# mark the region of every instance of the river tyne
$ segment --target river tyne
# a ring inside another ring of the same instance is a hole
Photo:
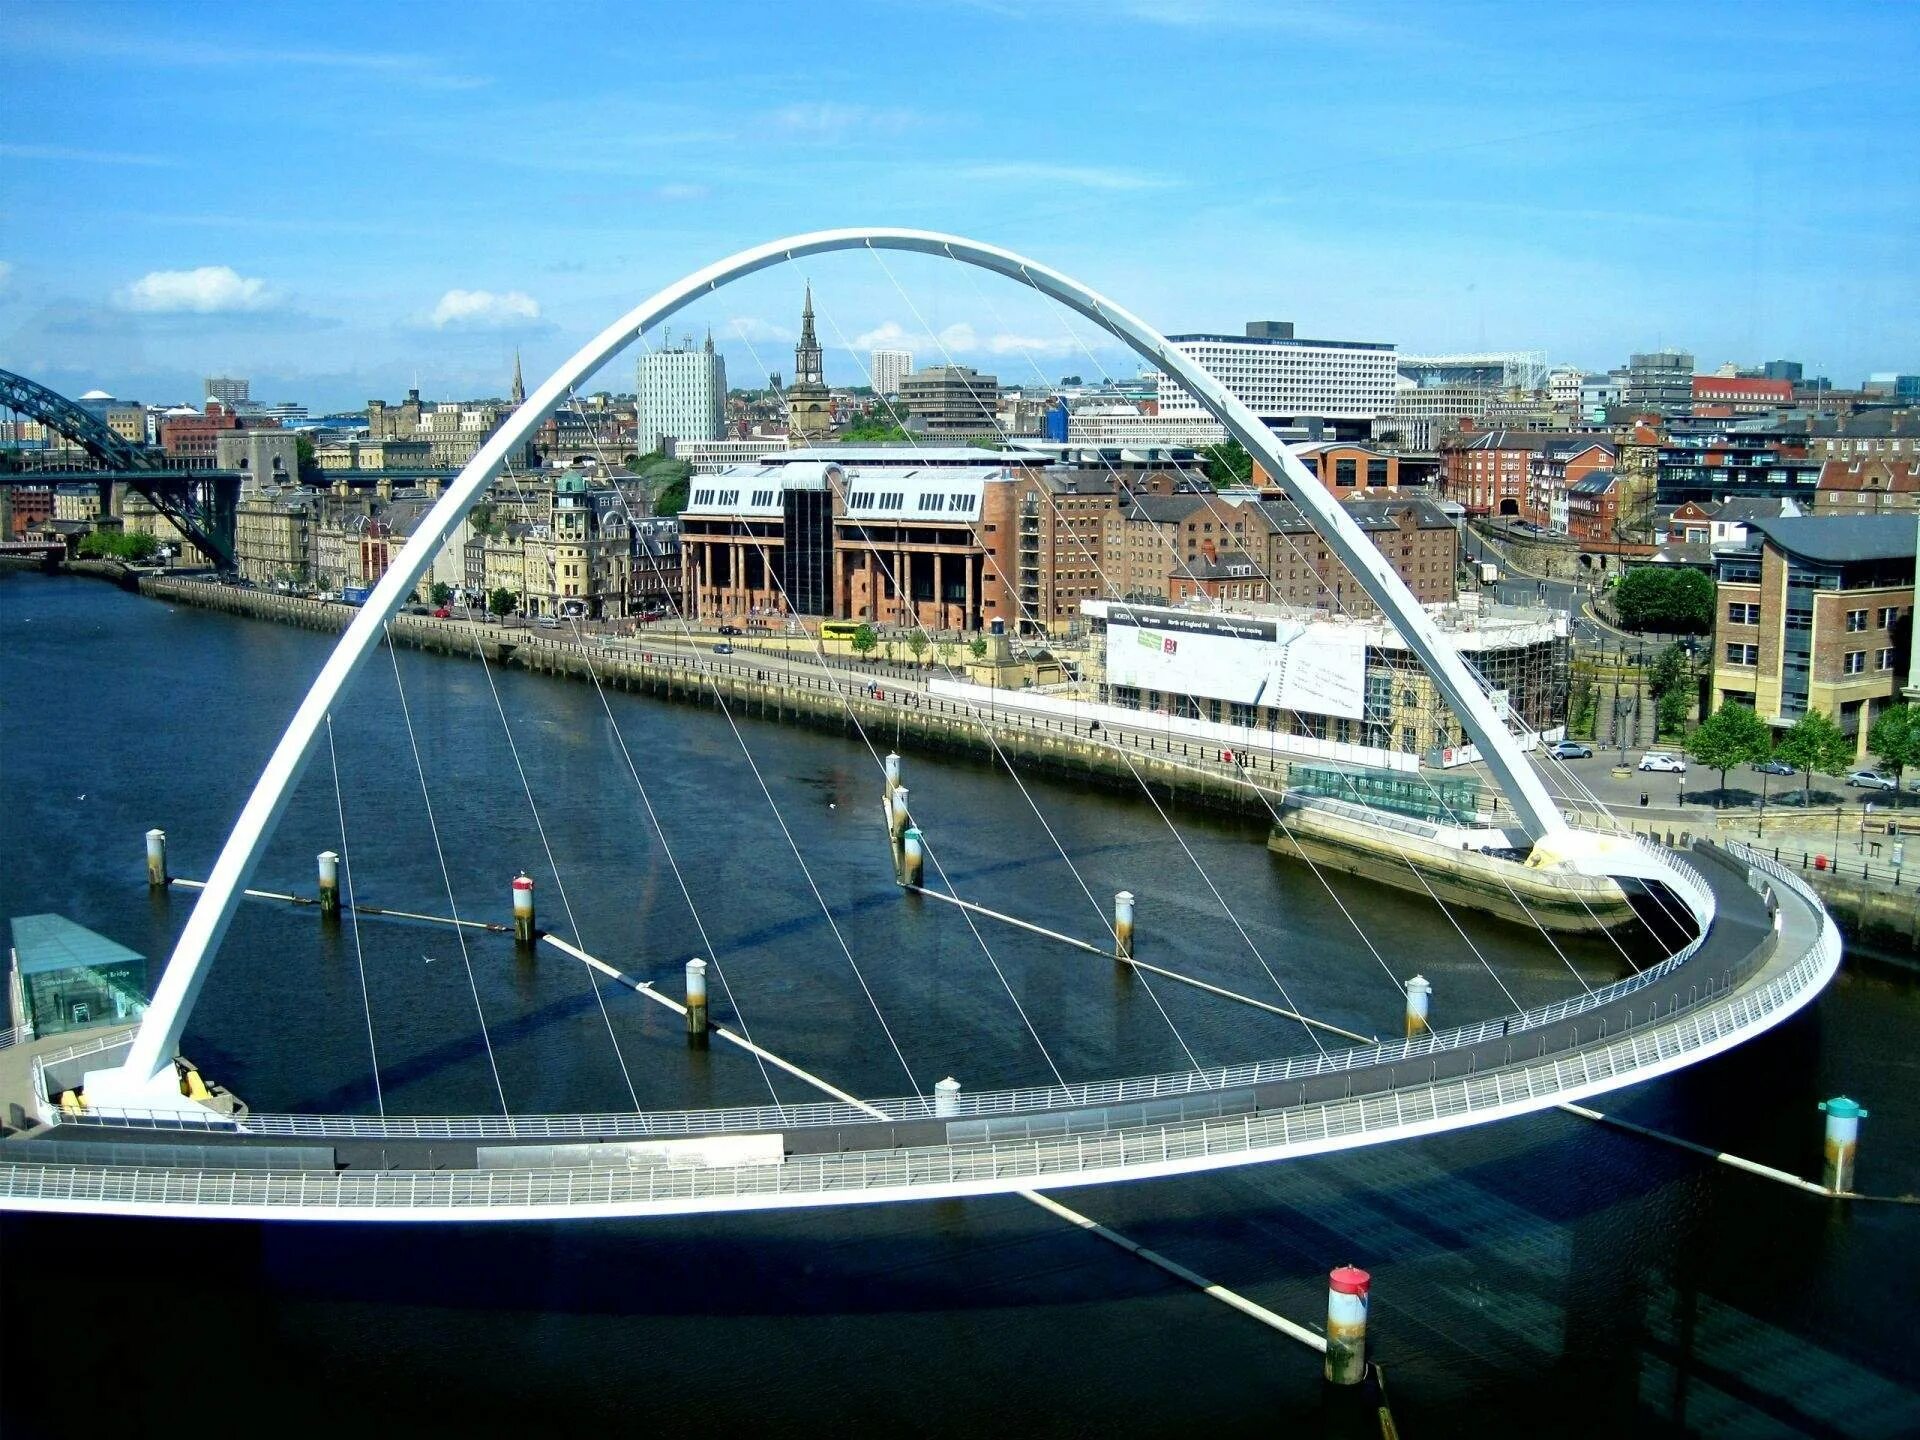
[[[1,1430],[56,1436],[136,1423],[207,1432],[306,1433],[344,1423],[418,1432],[582,1431],[1082,1435],[1321,1433],[1319,1357],[1014,1198],[625,1223],[424,1227],[7,1217],[0,1225]],[[1908,1435],[1920,1433],[1920,1209],[1887,1204],[1841,1206],[1552,1112],[1426,1140],[1186,1179],[1074,1191],[1074,1206],[1286,1316],[1318,1323],[1328,1267],[1351,1261],[1374,1274],[1372,1337],[1403,1435]],[[728,719],[711,708],[612,694],[510,671],[493,673],[560,876],[556,885],[480,663],[401,652],[397,657],[458,913],[503,922],[516,870],[538,881],[542,925],[672,992],[689,955],[715,958],[715,1016],[853,1092],[892,1096],[951,1075],[974,1087],[1084,1079],[1310,1049],[1299,1025],[1171,985],[1117,980],[1111,963],[901,895],[892,881],[873,757],[857,738]],[[248,901],[222,946],[182,1049],[258,1110],[409,1113],[667,1108],[765,1102],[769,1081],[741,1052],[688,1050],[678,1019],[549,950],[521,959],[507,936],[383,921],[328,929],[309,908]],[[164,827],[174,875],[203,877],[330,637],[161,604],[90,581],[0,574],[0,895],[6,917],[54,911],[163,961],[190,908],[191,892],[149,897],[141,834]],[[907,783],[938,862],[961,895],[1089,939],[1103,926],[1034,812],[1037,805],[1097,899],[1137,893],[1141,958],[1275,1000],[1256,948],[1304,1012],[1372,1033],[1398,1026],[1397,974],[1424,972],[1442,1025],[1507,1006],[1482,956],[1524,1006],[1620,974],[1609,946],[1569,947],[1565,962],[1520,928],[1465,919],[1471,946],[1426,899],[1334,882],[1365,944],[1309,870],[1268,855],[1259,825],[1187,811],[1171,817],[1246,931],[1244,938],[1146,801],[1023,776],[1033,802],[995,765],[907,753]],[[1592,1102],[1616,1114],[1805,1175],[1819,1173],[1819,1098],[1846,1092],[1866,1105],[1860,1185],[1877,1194],[1920,1189],[1920,987],[1852,960],[1816,1007],[1757,1041],[1672,1078]],[[449,901],[388,659],[364,669],[333,724],[353,886],[361,903],[444,915]],[[322,742],[252,884],[311,893],[315,852],[341,846],[332,765]],[[691,914],[615,739],[616,723],[694,900]],[[740,750],[750,748],[792,845]]]

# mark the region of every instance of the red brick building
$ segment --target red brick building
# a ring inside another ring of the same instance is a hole
[[[1343,500],[1357,497],[1388,498],[1403,484],[1400,455],[1353,443],[1323,442],[1293,447],[1293,452],[1332,494]],[[1262,491],[1264,498],[1284,498],[1267,473],[1256,461],[1252,477],[1252,484]]]
[[[1692,382],[1694,415],[1711,415],[1717,412],[1715,407],[1724,407],[1727,414],[1761,414],[1792,404],[1793,389],[1791,381],[1740,377],[1705,376],[1695,375]]]
[[[1847,515],[1920,510],[1920,468],[1914,461],[1870,458],[1832,459],[1823,463],[1817,483],[1813,510],[1815,515]]]

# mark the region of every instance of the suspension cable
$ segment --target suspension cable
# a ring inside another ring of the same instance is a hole
[[[341,841],[341,855],[356,962],[366,1024],[377,1109],[381,1117],[385,1117],[384,1098],[379,1067],[354,886],[352,865],[348,843],[344,803],[330,710],[326,716],[327,735]]]
[[[474,1004],[488,1063],[500,1101],[503,1116],[510,1116],[494,1049],[492,1045],[462,924],[443,848],[421,756],[402,682],[390,622],[383,625],[402,712],[420,784],[436,855],[442,875],[454,929]]]

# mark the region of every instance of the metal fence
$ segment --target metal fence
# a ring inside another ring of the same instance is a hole
[[[1571,1054],[1381,1094],[1178,1125],[1051,1139],[791,1157],[784,1164],[740,1167],[399,1172],[183,1172],[129,1167],[0,1165],[0,1199],[51,1204],[105,1203],[156,1209],[261,1209],[333,1214],[441,1211],[509,1218],[552,1211],[690,1209],[791,1200],[886,1198],[945,1191],[1000,1192],[1053,1184],[1086,1183],[1237,1163],[1388,1138],[1394,1132],[1440,1128],[1491,1110],[1518,1113],[1664,1071],[1691,1053],[1722,1045],[1788,1014],[1816,994],[1839,964],[1839,934],[1804,887],[1782,870],[1773,876],[1814,907],[1820,932],[1798,960],[1767,983]]]

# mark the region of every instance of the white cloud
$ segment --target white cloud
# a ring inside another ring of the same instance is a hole
[[[990,183],[1003,182],[1074,186],[1078,188],[1111,191],[1137,191],[1165,188],[1174,182],[1149,172],[1109,167],[1074,166],[1024,162],[974,164],[961,167],[955,173],[959,179]]]
[[[774,343],[790,343],[795,337],[792,330],[756,317],[738,316],[727,319],[721,339],[732,338],[741,340],[749,344]]]
[[[856,336],[852,347],[857,350],[870,350],[880,348],[911,349],[913,338],[898,322],[889,320],[877,327]]]
[[[532,297],[518,290],[499,293],[482,290],[451,289],[442,296],[428,319],[435,328],[458,327],[480,329],[497,329],[518,327],[541,319],[540,305]]]
[[[267,307],[273,298],[264,279],[243,277],[229,266],[205,266],[190,270],[152,271],[122,291],[119,298],[123,308],[139,312],[213,314],[257,311]]]
[[[711,189],[707,185],[694,183],[669,183],[658,186],[652,193],[654,199],[668,203],[691,202],[707,199],[711,194]]]
[[[102,151],[55,146],[9,143],[0,143],[0,157],[12,159],[157,168],[175,167],[179,162],[168,157],[124,152]]]
[[[827,101],[794,103],[774,110],[767,117],[767,128],[789,138],[819,141],[836,141],[858,133],[885,134],[918,124],[921,117],[914,112],[903,108],[887,108]]]

